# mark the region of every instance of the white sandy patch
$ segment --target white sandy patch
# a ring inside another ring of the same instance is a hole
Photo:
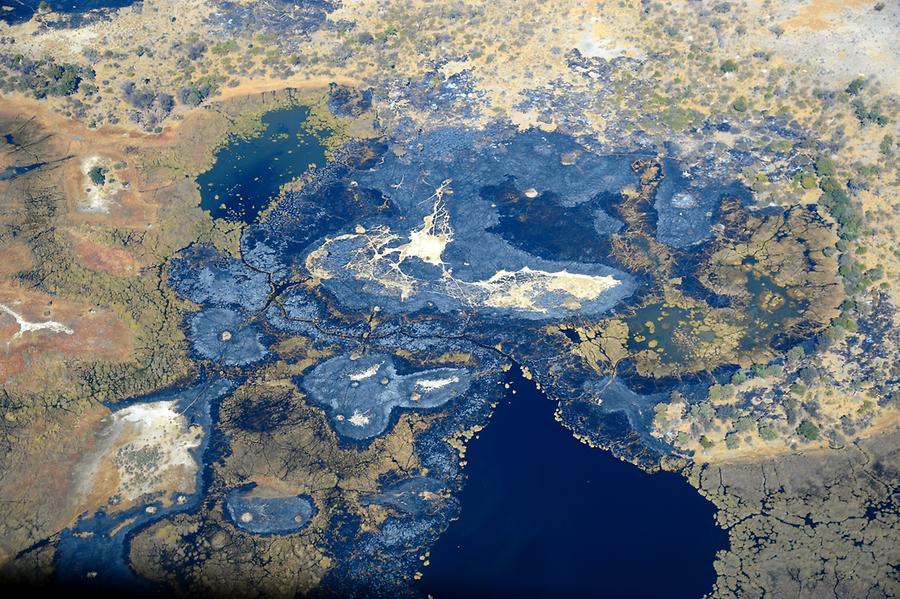
[[[376,374],[381,367],[382,363],[378,363],[373,365],[366,370],[350,374],[349,377],[351,381],[359,381],[364,380],[370,378]]]
[[[105,421],[105,425],[97,431],[95,449],[83,456],[77,468],[77,494],[84,498],[96,492],[120,496],[126,500],[122,507],[144,495],[162,493],[167,498],[175,491],[193,493],[198,465],[190,451],[200,446],[204,432],[200,426],[192,426],[184,415],[178,412],[175,400],[134,404],[111,414]],[[108,487],[109,480],[117,481],[115,488]],[[115,476],[110,480],[111,471]]]
[[[82,28],[64,29],[51,29],[55,48],[64,53],[70,57],[81,57],[84,49],[91,47],[99,36],[97,32],[87,27]]]
[[[0,304],[0,312],[4,312],[15,319],[18,325],[19,329],[8,342],[8,344],[27,333],[43,330],[70,335],[74,334],[74,331],[61,323],[54,321],[30,322],[24,319],[22,315],[16,312],[4,304]]]
[[[542,312],[548,311],[537,303],[545,296],[560,292],[570,296],[562,302],[566,308],[575,309],[584,301],[593,300],[619,284],[618,280],[611,276],[599,276],[571,273],[565,270],[554,272],[548,272],[524,267],[517,271],[499,271],[488,279],[470,284],[484,293],[483,304],[491,307],[506,308]]]
[[[689,193],[682,192],[673,195],[670,202],[673,207],[678,208],[683,208],[685,209],[697,207],[698,203],[696,199]]]
[[[900,55],[897,51],[897,26],[900,10],[897,2],[886,2],[882,11],[873,10],[874,2],[827,0],[817,0],[809,3],[776,3],[766,11],[769,18],[774,17],[780,31],[779,36],[770,30],[762,31],[753,44],[767,51],[775,50],[778,54],[794,63],[803,64],[818,81],[848,81],[856,77],[874,78],[894,94],[900,92]]]
[[[447,385],[459,382],[459,377],[454,376],[446,378],[438,379],[422,379],[416,381],[416,385],[423,389],[426,392],[441,388]]]
[[[340,265],[357,280],[371,281],[405,301],[417,294],[424,287],[429,286],[471,307],[483,306],[546,313],[549,305],[556,304],[570,310],[578,310],[585,301],[593,300],[620,283],[615,277],[580,274],[566,271],[548,272],[524,267],[516,271],[501,270],[485,280],[471,282],[457,279],[442,260],[443,251],[453,239],[450,217],[443,203],[443,195],[450,192],[450,180],[445,180],[426,201],[434,200],[432,211],[425,217],[422,227],[410,231],[407,243],[402,243],[403,238],[386,226],[373,227],[362,234],[345,234],[326,240],[324,244],[309,254],[305,263],[313,274],[323,280],[335,277],[334,266],[328,263],[332,244],[358,239],[363,241],[352,252],[346,264]],[[438,280],[426,281],[413,277],[400,268],[408,257],[416,257],[425,262],[442,267],[442,272]]]
[[[443,195],[453,193],[449,186],[452,180],[448,179],[444,181],[426,201],[433,199],[432,212],[424,217],[422,226],[409,232],[408,243],[388,248],[375,257],[379,260],[394,254],[398,254],[397,265],[412,257],[418,258],[424,262],[438,266],[444,266],[441,256],[446,247],[452,240],[452,231],[449,214],[444,204]]]
[[[359,411],[355,411],[349,419],[349,422],[355,426],[360,427],[368,425],[370,423],[370,419],[367,415]]]
[[[355,273],[355,278],[372,280],[399,295],[404,301],[416,293],[417,280],[402,272],[401,265],[406,259],[414,257],[442,268],[445,276],[449,276],[441,257],[445,248],[453,240],[449,214],[444,205],[443,196],[453,192],[449,189],[450,179],[443,182],[426,201],[433,200],[432,212],[424,217],[422,226],[409,232],[406,243],[398,243],[404,239],[387,227],[377,226],[369,230],[357,226],[357,233],[340,235],[326,240],[323,245],[309,254],[306,260],[306,266],[314,276],[324,280],[335,276],[321,264],[329,257],[329,245],[363,237],[367,243],[355,253],[346,267]]]
[[[609,60],[623,56],[635,55],[634,50],[613,40],[597,40],[588,34],[580,39],[576,46],[576,48],[582,56],[589,58],[601,58],[605,60]]]
[[[458,74],[470,68],[469,62],[467,60],[463,61],[459,60],[451,60],[442,65],[439,69],[445,80],[449,79],[453,76]]]
[[[112,415],[114,421],[120,421],[134,431],[130,441],[119,448],[116,453],[119,458],[130,452],[158,453],[160,457],[154,463],[138,468],[132,468],[119,459],[120,488],[129,499],[134,499],[145,493],[156,491],[161,480],[171,469],[182,468],[189,474],[188,480],[192,480],[199,466],[190,451],[200,446],[204,431],[198,426],[189,426],[187,419],[176,411],[174,400],[128,406]]]
[[[645,51],[629,42],[627,33],[605,21],[600,17],[593,17],[585,22],[584,26],[581,30],[575,29],[565,36],[564,43],[572,45],[583,56],[587,58],[597,58],[605,60],[610,60],[621,57],[627,57],[641,59],[645,57]]]
[[[124,187],[120,181],[112,179],[112,160],[96,155],[91,155],[82,159],[81,164],[82,180],[85,196],[79,204],[78,209],[84,212],[103,213],[108,213],[111,205],[114,201],[115,197]],[[106,175],[106,181],[101,185],[95,184],[91,179],[89,174],[96,166],[105,169]]]

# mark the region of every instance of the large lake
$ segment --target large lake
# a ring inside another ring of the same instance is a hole
[[[419,587],[436,598],[466,596],[519,597],[699,597],[711,590],[715,577],[713,562],[716,551],[727,547],[727,534],[714,523],[715,508],[678,474],[663,472],[650,475],[604,452],[579,442],[554,419],[555,404],[518,373],[511,375],[511,387],[488,425],[470,445],[466,454],[468,479],[460,496],[462,513],[432,550]]]

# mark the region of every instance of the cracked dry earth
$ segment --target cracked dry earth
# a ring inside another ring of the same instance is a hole
[[[897,436],[895,432],[831,451],[771,458],[751,463],[736,463],[695,467],[689,475],[700,490],[718,505],[718,521],[729,530],[731,548],[716,558],[716,569],[719,575],[714,593],[721,596],[753,596],[765,594],[800,597],[866,597],[890,595],[897,553],[896,530],[897,506]]]

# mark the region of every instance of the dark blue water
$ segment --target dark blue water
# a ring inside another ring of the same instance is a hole
[[[318,138],[304,128],[310,111],[305,106],[293,106],[268,112],[262,117],[263,133],[247,138],[235,138],[218,152],[214,166],[197,178],[201,196],[201,207],[214,217],[234,221],[253,222],[257,216],[278,194],[281,186],[306,172],[311,163],[321,167],[325,162],[325,148]]]
[[[47,0],[53,12],[72,13],[77,13],[100,8],[118,8],[133,4],[137,0]],[[37,10],[41,0],[0,0],[0,20],[12,24],[28,21]]]
[[[664,472],[650,475],[599,450],[582,444],[554,420],[554,404],[518,373],[510,381],[517,394],[507,393],[487,428],[471,443],[466,454],[468,479],[460,498],[463,512],[433,548],[420,588],[437,598],[476,596],[509,597],[699,597],[711,590],[715,575],[712,564],[716,551],[727,547],[727,534],[714,524],[714,507],[676,474]]]
[[[47,163],[41,162],[28,165],[15,167],[13,166],[8,166],[1,171],[0,172],[0,181],[9,180],[13,179],[21,175],[44,166]]]

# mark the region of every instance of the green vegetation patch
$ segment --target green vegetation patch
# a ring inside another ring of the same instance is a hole
[[[815,441],[819,436],[819,428],[809,420],[803,420],[799,425],[796,430],[799,435],[809,441]]]

